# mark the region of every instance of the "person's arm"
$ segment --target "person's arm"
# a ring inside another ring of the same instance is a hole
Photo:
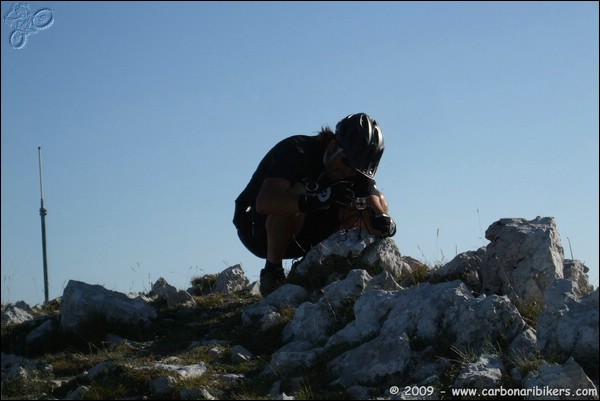
[[[375,212],[380,213],[386,213],[387,215],[388,209],[388,205],[386,200],[383,194],[381,192],[377,195],[369,195],[367,200],[367,204],[375,210]]]
[[[367,205],[365,210],[358,210],[354,204],[340,211],[341,229],[359,228],[360,229],[365,228],[370,232],[386,237],[395,235],[396,231],[396,227],[394,221],[388,214],[388,205],[384,195],[377,190],[377,194],[371,194],[367,196]],[[358,217],[360,213],[361,218]]]
[[[307,194],[302,183],[298,183],[292,187],[290,182],[284,179],[271,177],[264,180],[256,200],[256,211],[261,214],[287,216],[291,216],[301,213],[308,213],[328,209],[332,204],[347,205],[351,203],[355,193],[351,189],[353,183],[346,181],[338,181],[323,189],[318,193]]]
[[[388,214],[388,204],[383,195],[380,191],[378,195],[371,195],[369,200],[372,208],[371,212],[369,214],[369,223],[375,230],[377,232],[384,237],[390,237],[396,235],[396,225],[392,218]]]
[[[298,200],[299,195],[304,192],[302,186],[296,186],[292,187],[291,183],[287,180],[282,178],[269,177],[264,180],[256,200],[256,210],[259,214],[289,216],[299,213]]]

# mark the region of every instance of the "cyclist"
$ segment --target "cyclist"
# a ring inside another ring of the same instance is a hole
[[[306,254],[311,247],[322,241],[338,230],[355,227],[364,228],[383,237],[394,236],[397,227],[388,213],[388,205],[382,193],[376,188],[374,177],[384,149],[383,134],[377,122],[365,113],[350,114],[339,122],[334,132],[326,126],[315,136],[297,135],[286,138],[275,145],[262,159],[248,184],[235,201],[234,223],[241,241],[254,255],[267,260],[260,274],[260,292],[265,296],[284,284],[286,279],[281,260],[298,258]]]

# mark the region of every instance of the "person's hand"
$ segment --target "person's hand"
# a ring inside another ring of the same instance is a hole
[[[384,213],[378,213],[374,212],[371,216],[371,224],[374,229],[380,232],[382,237],[384,238],[388,237],[392,237],[396,232],[396,225],[392,218],[388,215]]]
[[[298,205],[300,212],[309,212],[327,209],[334,204],[345,206],[347,206],[351,204],[355,194],[352,190],[353,183],[348,181],[338,181],[327,187],[315,194],[306,194],[299,197]]]

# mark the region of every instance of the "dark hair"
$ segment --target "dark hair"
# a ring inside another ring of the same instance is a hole
[[[327,144],[330,140],[335,138],[335,134],[329,126],[323,126],[317,137],[317,141],[322,144]]]

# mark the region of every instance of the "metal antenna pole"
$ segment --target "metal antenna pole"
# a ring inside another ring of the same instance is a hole
[[[40,182],[41,204],[40,210],[39,210],[41,218],[42,241],[43,255],[43,261],[44,283],[45,299],[45,303],[48,303],[49,299],[48,276],[46,242],[45,217],[47,213],[44,203],[44,197],[42,175],[41,147],[38,147],[39,170],[40,174]]]

